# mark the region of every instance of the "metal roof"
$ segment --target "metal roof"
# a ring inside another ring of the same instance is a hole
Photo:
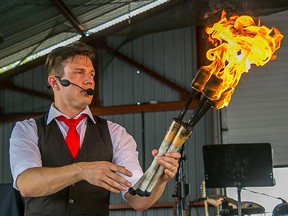
[[[265,15],[281,11],[288,9],[288,0],[241,0],[237,1],[223,0],[221,1],[217,0],[83,0],[79,1],[73,0],[0,0],[0,80],[6,79],[10,71],[15,67],[23,64],[39,57],[39,52],[50,48],[64,41],[67,43],[80,39],[84,41],[92,42],[98,34],[108,28],[115,29],[100,35],[103,37],[116,32],[127,35],[127,40],[149,33],[168,30],[193,25],[202,25],[206,24],[216,11],[223,10],[240,13],[246,13],[257,16]],[[142,14],[141,22],[136,22],[134,17],[138,17]],[[153,15],[149,14],[150,11],[156,11]],[[41,55],[47,54],[43,51]],[[160,10],[156,8],[165,8]]]
[[[27,57],[37,53],[59,43],[69,39],[73,41],[77,40],[81,37],[86,37],[98,31],[111,25],[113,20],[118,21],[121,19],[129,19],[137,10],[140,14],[140,9],[147,10],[160,4],[167,2],[162,0],[144,0],[140,1],[130,0],[83,0],[79,1],[73,0],[8,0],[2,0],[0,7],[0,69],[17,61],[17,65],[27,61]]]
[[[244,14],[257,17],[288,10],[288,0],[282,0],[193,0],[83,0],[79,1],[73,0],[0,0],[0,68],[15,62],[14,68],[10,68],[5,72],[0,74],[0,91],[11,90],[8,94],[19,93],[44,98],[51,97],[45,93],[17,85],[11,77],[24,72],[45,62],[46,53],[42,52],[42,56],[33,56],[40,51],[53,48],[63,41],[70,42],[74,40],[79,40],[90,45],[96,49],[102,49],[141,70],[180,93],[182,101],[185,97],[186,90],[155,72],[150,70],[133,59],[129,58],[118,51],[119,46],[107,46],[111,36],[120,36],[122,45],[134,39],[148,34],[198,25],[202,27],[209,23],[213,23],[219,19],[219,12],[225,10],[227,15]],[[157,104],[158,108],[150,105],[149,109],[171,109],[172,105],[179,108],[183,101],[172,104]],[[201,61],[203,51],[200,43],[197,55]],[[133,110],[147,111],[146,107],[132,106]],[[0,119],[12,119],[14,112],[10,117],[3,113]],[[115,114],[124,107],[117,107],[112,109]],[[34,59],[27,60],[28,56],[32,55]],[[98,104],[99,95],[95,95],[96,100]],[[109,110],[105,106],[102,110]],[[198,34],[197,38],[202,37]]]

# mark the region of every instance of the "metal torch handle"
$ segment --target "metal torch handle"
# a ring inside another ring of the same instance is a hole
[[[192,132],[192,128],[190,125],[186,124],[182,124],[175,137],[172,142],[172,143],[167,151],[168,152],[176,152],[184,143],[189,137],[190,136]],[[159,167],[155,173],[148,186],[145,194],[150,195],[157,182],[163,173],[164,169],[164,167],[163,166],[159,166]]]
[[[133,187],[129,189],[129,193],[133,195],[146,196],[145,192],[147,187],[149,183],[150,182],[159,166],[156,160],[157,159],[154,159],[149,167],[144,174],[137,182]],[[177,132],[180,127],[182,123],[182,122],[177,119],[174,119],[171,124],[158,150],[158,152],[157,156],[160,156],[164,155],[167,151],[177,133]]]

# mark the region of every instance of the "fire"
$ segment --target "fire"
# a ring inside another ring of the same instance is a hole
[[[213,61],[210,65],[201,67],[192,83],[192,87],[198,91],[203,93],[209,100],[213,102],[213,106],[217,109],[227,106],[230,101],[235,88],[244,72],[248,72],[252,64],[259,66],[264,66],[267,62],[276,58],[275,51],[280,48],[280,44],[283,36],[278,29],[274,27],[270,29],[265,26],[260,26],[260,20],[257,25],[256,25],[252,17],[243,15],[244,16],[238,16],[236,15],[227,20],[225,11],[223,11],[220,21],[216,23],[211,27],[207,27],[206,31],[209,41],[213,44],[215,48],[209,49],[206,54],[208,60]],[[269,35],[274,32],[273,36]]]

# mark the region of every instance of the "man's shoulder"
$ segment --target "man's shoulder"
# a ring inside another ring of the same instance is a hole
[[[22,134],[24,135],[34,134],[37,128],[36,123],[34,118],[29,118],[31,119],[26,119],[21,121],[17,121],[12,131],[11,137],[15,136],[14,135],[18,136]]]
[[[34,126],[36,123],[35,118],[30,118],[28,119],[23,119],[25,120],[18,121],[15,123],[15,127],[17,126],[21,126],[19,127],[24,126]]]

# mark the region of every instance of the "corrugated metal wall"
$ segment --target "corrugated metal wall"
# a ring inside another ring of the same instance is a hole
[[[288,64],[287,58],[288,54],[288,21],[287,23],[288,11],[264,17],[260,17],[261,25],[265,25],[269,27],[273,26],[279,29],[284,36],[282,43],[281,48],[276,52],[277,56],[276,60],[272,60],[262,67],[252,67],[248,74],[244,74],[237,88],[227,109],[227,113],[225,123],[228,130],[223,132],[224,143],[261,143],[266,142],[271,143],[274,153],[274,166],[288,166],[288,159],[287,155],[288,151],[288,96],[288,76],[287,72]]]
[[[119,51],[168,79],[189,90],[193,75],[197,70],[195,63],[196,49],[194,28],[186,28],[177,30],[147,35],[129,42],[124,45],[122,44],[124,38],[114,36],[109,39],[109,45],[115,48],[120,47]],[[101,101],[103,106],[143,103],[171,101],[175,101],[179,100],[179,94],[173,90],[150,77],[134,68],[103,51],[99,51],[99,56],[100,70],[99,68]],[[179,111],[168,111],[166,112],[155,112],[105,116],[106,118],[116,122],[126,127],[128,132],[134,136],[138,144],[139,155],[139,159],[145,171],[152,163],[151,149],[158,148],[173,118],[178,116]],[[194,200],[201,197],[200,185],[203,178],[202,145],[212,142],[211,134],[212,128],[211,124],[212,118],[212,113],[207,113],[205,117],[197,124],[190,139],[187,141],[185,151],[187,158],[186,162],[187,168],[186,178],[191,186],[190,200]],[[1,102],[4,113],[15,112],[30,112],[35,111],[39,112],[47,110],[51,101],[37,98],[33,98],[19,93],[12,93],[7,90],[0,90]],[[6,182],[11,182],[9,166],[8,150],[10,133],[14,123],[0,123],[1,157],[1,183]],[[39,90],[44,90],[45,82],[43,76],[43,66],[40,66],[35,69],[13,78],[17,85]],[[111,215],[172,215],[172,209],[153,209],[146,212],[140,213],[132,211],[113,211]],[[172,180],[167,187],[160,201],[173,201],[172,196],[175,192],[175,184]],[[117,195],[111,197],[111,203],[123,203],[122,199]],[[201,212],[202,208],[196,210]],[[191,114],[190,110],[187,116]]]
[[[194,52],[197,46],[193,43],[195,36],[192,28],[152,34],[136,39],[125,45],[120,47],[119,51],[168,79],[189,90],[196,69]],[[105,82],[101,82],[102,97],[104,106],[118,105],[123,103],[130,104],[142,103],[175,101],[179,100],[179,94],[170,88],[162,84],[140,71],[121,61],[107,53],[100,53],[101,72],[100,77]],[[126,127],[129,133],[133,134],[138,144],[139,158],[143,168],[145,170],[149,167],[152,161],[151,152],[153,148],[158,148],[173,118],[178,117],[179,111],[173,111],[169,112],[143,113],[136,114],[115,116],[106,116],[107,118],[119,123]],[[200,188],[201,180],[203,180],[202,151],[201,146],[211,142],[211,114],[207,114],[203,120],[197,125],[189,141],[185,144],[187,157],[187,178],[191,186],[191,201],[201,197]],[[175,193],[175,181],[170,181],[160,201],[173,201],[172,195]],[[162,210],[164,209],[153,209],[141,214],[146,215],[172,215],[172,209]],[[113,37],[109,42],[111,47],[118,47],[121,42],[121,37]],[[111,199],[112,203],[122,203],[121,197],[112,195]],[[113,211],[111,215],[121,215],[121,211]]]
[[[43,110],[47,110],[52,100],[41,99],[37,97],[33,97],[29,95],[8,90],[3,90],[3,101],[2,112],[7,114],[12,113],[18,113],[16,112],[22,113],[26,112],[29,113],[38,112],[42,112]],[[44,66],[42,65],[14,77],[13,78],[15,85],[27,88],[28,89],[36,90],[40,92],[45,92],[45,87],[47,83],[44,77]]]
[[[153,34],[142,37],[122,46],[119,49],[120,52],[133,59],[175,83],[189,90],[193,75],[196,65],[192,64],[193,55],[192,49],[197,47],[192,45],[193,37],[190,29],[175,31]],[[126,103],[128,104],[145,103],[152,101],[171,101],[179,100],[179,96],[177,92],[162,84],[133,67],[121,61],[109,54],[101,52],[100,56],[101,70],[101,75],[103,80],[102,84],[103,92],[101,92],[104,106],[116,105]],[[117,37],[111,37],[109,44],[112,48],[117,48],[125,38]]]
[[[144,116],[144,137],[145,143],[143,143],[143,138],[141,132],[142,119],[138,116],[138,121],[134,123],[135,127],[131,129],[131,125],[126,120],[126,118],[121,120],[121,117],[117,116],[109,116],[108,118],[126,127],[129,133],[134,134],[134,136],[138,145],[139,155],[139,159],[142,165],[143,163],[143,145],[145,150],[145,156],[144,167],[148,168],[152,161],[151,152],[153,148],[158,148],[173,117],[177,117],[178,112],[169,112],[147,113]],[[202,145],[209,143],[211,143],[211,113],[208,113],[196,126],[189,140],[185,144],[185,148],[186,162],[184,162],[186,166],[186,178],[191,187],[190,196],[190,201],[201,198],[201,182],[204,178],[203,170],[202,151]],[[172,194],[175,194],[175,190],[176,182],[173,180],[169,182],[163,195],[159,201],[162,202],[173,202]],[[154,209],[149,211],[149,215],[153,215],[152,213],[163,215],[172,215],[172,209],[165,210],[163,214],[163,209]],[[111,202],[116,204],[124,202],[118,194],[114,196],[112,193]],[[121,211],[113,211],[110,215],[121,215]],[[198,209],[198,211],[202,213],[202,208]],[[155,122],[155,119],[162,121],[160,122]],[[197,211],[193,207],[192,211]],[[169,214],[165,214],[168,210]],[[147,215],[144,212],[143,215]]]
[[[1,102],[1,112],[6,114],[13,113],[21,113],[28,112],[26,113],[38,112],[42,112],[47,111],[49,106],[51,102],[50,100],[45,100],[35,97],[24,94],[13,92],[10,90],[0,90]],[[4,123],[0,122],[0,153],[1,157],[0,164],[0,179],[1,183],[8,183],[12,181],[9,164],[9,140],[12,129],[14,125],[14,122]],[[45,91],[44,87],[47,85],[44,79],[43,66],[39,66],[29,71],[17,76],[13,77],[13,81],[14,81],[16,85],[22,86],[30,89],[34,89],[38,91]]]

